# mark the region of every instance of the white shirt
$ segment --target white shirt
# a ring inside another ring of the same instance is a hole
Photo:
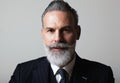
[[[75,62],[76,57],[74,57],[74,58],[69,64],[62,68],[64,69],[65,69],[65,70],[69,75],[69,79],[70,79],[72,72]],[[61,79],[61,77],[58,73],[57,75],[56,74],[59,68],[61,68],[53,64],[51,64],[51,69],[52,67],[53,72],[56,77],[57,82],[59,83]]]

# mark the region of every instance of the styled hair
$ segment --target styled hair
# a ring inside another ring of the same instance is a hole
[[[78,15],[75,9],[74,9],[66,2],[62,0],[53,0],[48,6],[45,10],[42,15],[42,26],[43,24],[43,19],[46,13],[52,11],[57,10],[66,12],[70,12],[70,15],[71,13],[74,20],[75,23],[73,24],[77,25],[78,23]]]

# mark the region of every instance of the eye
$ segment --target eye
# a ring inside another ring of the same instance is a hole
[[[71,28],[64,28],[63,31],[63,33],[70,33],[72,31]]]
[[[52,29],[48,29],[47,32],[50,32],[52,33],[56,30]]]

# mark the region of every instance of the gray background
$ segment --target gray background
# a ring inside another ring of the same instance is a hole
[[[7,83],[15,68],[17,64],[23,62],[40,57],[44,55],[44,51],[40,34],[41,30],[41,15],[44,9],[48,4],[51,0],[0,0],[0,83]],[[120,0],[65,0],[73,7],[78,11],[79,17],[79,25],[80,23],[82,29],[81,38],[77,43],[76,51],[80,56],[80,57],[95,61],[97,61],[111,66],[113,70],[114,76],[116,80],[116,83],[120,83],[120,43]]]

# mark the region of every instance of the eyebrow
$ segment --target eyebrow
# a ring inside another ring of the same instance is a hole
[[[62,28],[73,28],[70,26],[65,26]]]
[[[55,29],[52,27],[44,27],[44,29]],[[61,28],[73,28],[70,26],[64,26]]]
[[[45,27],[42,29],[54,29],[51,27]]]

